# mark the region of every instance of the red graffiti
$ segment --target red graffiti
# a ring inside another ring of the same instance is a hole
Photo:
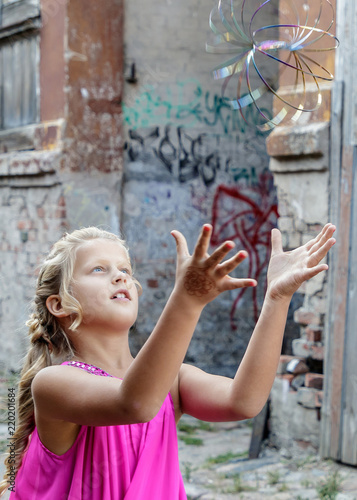
[[[259,176],[259,182],[257,186],[240,188],[236,186],[219,185],[216,190],[212,208],[212,224],[213,228],[212,245],[219,245],[227,239],[235,241],[238,247],[247,250],[249,254],[249,265],[248,276],[258,281],[262,273],[267,267],[270,255],[270,233],[272,228],[277,226],[278,210],[270,172],[265,172]],[[247,289],[243,288],[239,292],[232,306],[230,316],[232,329],[236,329],[234,317],[239,303]],[[259,309],[257,295],[257,288],[252,288],[255,321],[258,319]]]

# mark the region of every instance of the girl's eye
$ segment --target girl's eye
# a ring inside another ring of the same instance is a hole
[[[124,269],[120,269],[120,272],[130,275],[131,273],[129,269],[125,268]]]
[[[94,273],[103,271],[103,268],[100,266],[96,266],[93,270]]]

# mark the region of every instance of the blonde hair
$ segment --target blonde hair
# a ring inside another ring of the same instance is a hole
[[[28,444],[29,437],[35,428],[34,413],[34,407],[31,390],[31,385],[35,376],[42,368],[59,363],[74,356],[74,349],[70,339],[55,316],[50,313],[46,306],[46,300],[51,295],[60,295],[63,307],[73,315],[74,320],[69,328],[74,332],[82,322],[82,311],[80,303],[71,295],[71,284],[74,268],[77,249],[87,241],[95,239],[108,239],[119,243],[125,250],[130,261],[129,252],[124,240],[114,234],[95,227],[88,227],[65,234],[54,246],[44,261],[39,273],[33,307],[33,312],[26,324],[29,328],[30,347],[24,362],[18,387],[17,404],[17,422],[16,431],[13,439],[15,447],[15,475],[21,466],[23,455]],[[9,476],[14,474],[14,469],[10,467],[10,454],[5,459],[6,470],[4,477],[0,484],[0,497],[9,486]],[[141,287],[138,281],[134,279],[135,283],[141,292]]]

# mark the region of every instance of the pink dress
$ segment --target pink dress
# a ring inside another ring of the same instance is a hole
[[[174,408],[171,396],[169,393],[158,414],[149,423],[100,427],[82,426],[72,447],[62,455],[57,455],[48,450],[41,442],[36,427],[32,434],[28,448],[24,456],[22,465],[16,476],[14,492],[10,494],[10,500],[187,500],[179,467],[177,439]],[[66,362],[69,364],[101,376],[111,376],[100,369],[84,363]]]

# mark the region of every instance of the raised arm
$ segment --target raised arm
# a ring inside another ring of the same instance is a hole
[[[209,224],[203,226],[201,233],[192,256],[189,253],[184,235],[177,231],[172,232],[177,244],[177,267],[175,287],[151,335],[131,366],[126,375],[122,385],[122,396],[134,402],[140,402],[142,406],[145,420],[153,417],[161,406],[174,381],[178,374],[202,310],[206,304],[225,291],[248,286],[255,286],[257,281],[250,279],[236,279],[227,275],[248,255],[243,250],[222,263],[222,261],[235,245],[230,240],[223,244],[210,255],[207,254],[212,228]]]
[[[242,361],[233,380],[223,377],[216,377],[189,366],[183,366],[180,377],[180,394],[183,412],[188,413],[204,420],[220,421],[250,418],[258,414],[268,398],[275,376],[279,359],[288,310],[291,299],[302,283],[328,268],[326,264],[321,262],[335,242],[333,235],[335,228],[332,224],[327,224],[318,236],[301,247],[290,252],[283,252],[280,232],[274,228],[272,232],[272,252],[268,272],[268,286],[261,313]]]
[[[123,380],[105,377],[95,377],[77,369],[73,378],[73,368],[62,366],[51,366],[40,371],[33,380],[32,388],[35,402],[37,423],[45,421],[43,436],[54,421],[69,422],[78,425],[115,425],[149,421],[156,415],[177,377],[199,317],[204,306],[225,290],[256,285],[255,280],[230,278],[228,274],[246,257],[247,252],[239,252],[231,258],[222,263],[222,261],[234,246],[233,242],[226,242],[213,252],[211,256],[207,254],[212,229],[211,225],[204,225],[193,253],[190,256],[184,236],[176,230],[172,232],[177,244],[177,269],[175,285],[171,295],[151,335],[125,374]],[[63,428],[60,432],[50,434],[60,434],[63,442]]]

